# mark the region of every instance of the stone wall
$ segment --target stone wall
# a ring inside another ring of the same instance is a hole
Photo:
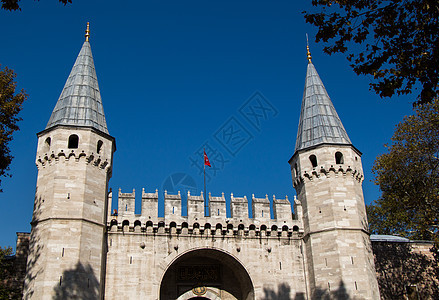
[[[178,260],[191,252],[196,254],[207,249],[220,253],[241,265],[251,279],[255,298],[247,299],[263,299],[267,293],[278,294],[281,287],[287,287],[292,300],[306,293],[306,286],[304,277],[303,244],[299,232],[271,229],[261,230],[261,226],[241,226],[234,224],[233,228],[211,226],[199,220],[201,224],[179,224],[175,226],[165,222],[148,226],[139,225],[139,228],[129,226],[125,227],[113,225],[108,233],[108,245],[105,299],[159,299],[161,284],[166,271]],[[194,265],[203,265],[206,261],[200,253],[200,260]],[[177,285],[161,287],[167,289],[178,289]],[[224,290],[228,291],[227,283],[222,282]],[[176,291],[171,291],[164,295],[175,295]],[[165,296],[160,299],[176,299],[170,296]],[[236,269],[227,264],[223,268]]]

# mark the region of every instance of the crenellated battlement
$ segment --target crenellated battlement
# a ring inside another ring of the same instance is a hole
[[[50,154],[46,152],[43,156],[39,156],[36,160],[36,165],[38,169],[47,165],[65,161],[73,161],[80,162],[82,161],[86,163],[101,168],[99,169],[104,169],[110,166],[108,159],[104,159],[99,155],[97,155],[92,152],[88,155],[83,149],[82,151],[78,150],[69,150],[69,152],[65,152],[61,149],[58,153],[53,151]]]
[[[323,176],[328,178],[332,177],[341,176],[347,177],[350,176],[360,183],[364,180],[364,176],[361,172],[361,170],[356,170],[355,167],[351,169],[351,166],[341,165],[321,165],[316,167],[298,171],[297,174],[293,174],[293,188],[304,182],[306,179],[311,181]]]
[[[205,217],[204,196],[202,191],[200,195],[195,196],[187,193],[187,216],[182,215],[182,197],[180,192],[173,194],[164,193],[164,217],[158,217],[158,190],[153,193],[148,193],[142,188],[141,214],[135,214],[135,190],[129,193],[124,193],[119,189],[118,196],[117,213],[111,211],[112,192],[108,195],[109,211],[107,222],[109,231],[148,233],[204,234],[219,235],[227,235],[231,236],[238,235],[263,236],[290,236],[294,233],[303,232],[301,203],[294,197],[294,216],[287,196],[283,199],[277,199],[274,195],[272,204],[273,210],[273,218],[271,218],[270,201],[267,194],[264,198],[256,198],[253,194],[251,199],[252,215],[249,214],[247,197],[235,197],[232,192],[230,199],[230,213],[228,213],[224,193],[219,196],[212,196],[209,192],[209,202],[206,208],[210,215]]]

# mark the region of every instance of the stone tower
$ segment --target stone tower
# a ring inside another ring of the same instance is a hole
[[[29,255],[27,265],[27,273],[25,281],[24,299],[97,299],[102,298],[104,287],[106,252],[107,187],[112,171],[112,160],[115,149],[115,141],[108,132],[89,41],[89,32],[87,23],[86,38],[45,129],[39,133],[36,160],[38,171]]]
[[[314,66],[308,49],[308,65],[294,156],[289,161],[291,166],[293,183],[298,199],[302,203],[303,209],[305,256],[307,268],[306,276],[309,283],[308,289],[312,299],[321,299],[328,296],[332,299],[379,299],[379,292],[375,272],[373,256],[369,234],[362,188],[363,174],[361,159],[361,153],[352,144]]]

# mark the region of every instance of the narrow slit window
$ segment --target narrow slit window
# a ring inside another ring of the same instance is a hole
[[[218,217],[220,214],[220,210],[218,208]]]
[[[65,249],[63,247],[62,252],[62,257],[64,257]]]
[[[317,162],[317,157],[315,155],[311,155],[310,154],[309,159],[313,168],[317,167],[318,163]]]
[[[103,141],[99,140],[97,143],[97,152],[99,155],[102,149],[103,143]]]
[[[133,259],[131,255],[130,258],[130,264],[132,264]]]

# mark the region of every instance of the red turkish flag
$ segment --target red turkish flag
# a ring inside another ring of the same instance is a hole
[[[210,167],[211,167],[211,165],[208,158],[206,153],[204,149],[204,165],[206,165]]]

